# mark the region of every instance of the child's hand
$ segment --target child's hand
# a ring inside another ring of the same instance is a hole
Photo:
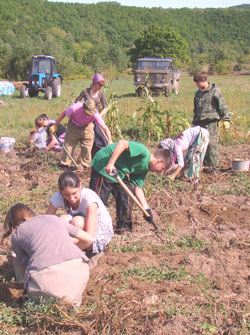
[[[114,169],[115,168],[113,164],[108,164],[105,168],[105,170],[108,175],[112,174],[112,173]]]
[[[228,130],[230,127],[230,122],[228,121],[223,121],[223,126],[224,130]]]
[[[49,134],[52,135],[57,131],[58,127],[54,125],[52,125],[49,129]]]

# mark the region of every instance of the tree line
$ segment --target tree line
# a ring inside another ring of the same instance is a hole
[[[184,8],[180,9],[146,8],[123,6],[115,2],[103,2],[95,4],[63,3],[49,2],[45,0],[0,0],[0,78],[15,80],[26,79],[31,59],[34,54],[50,54],[56,57],[59,63],[59,71],[66,76],[89,76],[96,71],[110,70],[120,72],[134,65],[138,42],[152,26],[159,30],[168,31],[165,35],[180,40],[185,49],[185,57],[177,57],[175,61],[176,66],[187,69],[191,72],[199,69],[207,63],[211,72],[218,73],[225,73],[235,64],[239,66],[244,63],[250,63],[249,55],[250,47],[249,39],[250,23],[250,6],[244,5],[239,8],[215,9],[192,9]],[[158,56],[152,52],[150,56]]]

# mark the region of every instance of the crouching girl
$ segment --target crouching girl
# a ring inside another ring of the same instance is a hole
[[[101,200],[95,192],[87,188],[82,187],[79,177],[73,171],[68,171],[60,174],[58,181],[59,191],[51,198],[47,214],[55,214],[58,208],[65,208],[67,214],[62,216],[61,218],[75,226],[82,229],[85,236],[85,242],[75,240],[75,242],[82,250],[87,250],[95,254],[102,252],[112,238],[113,232],[112,220],[106,208]]]
[[[199,179],[202,166],[203,162],[206,152],[209,141],[209,132],[204,128],[199,127],[201,126],[195,126],[187,129],[181,133],[173,139],[169,138],[160,141],[159,147],[170,150],[173,154],[173,161],[169,169],[164,173],[168,173],[168,177],[173,180],[174,180],[181,171],[185,178],[192,178]],[[183,152],[186,150],[188,150],[184,159]]]
[[[77,246],[73,244],[70,236],[76,238],[80,241],[84,241],[85,237],[82,231],[78,228],[53,215],[37,215],[26,205],[19,203],[10,208],[6,216],[4,223],[4,231],[2,237],[2,241],[12,234],[11,239],[12,247],[15,252],[20,271],[24,277],[24,289],[27,293],[29,298],[39,303],[42,297],[46,302],[50,297],[63,299],[67,302],[77,306],[81,304],[83,292],[87,284],[89,277],[88,259],[82,251]]]

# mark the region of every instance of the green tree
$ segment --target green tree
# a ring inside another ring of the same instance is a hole
[[[186,41],[178,32],[174,31],[167,27],[161,27],[156,25],[152,25],[147,29],[134,41],[135,47],[131,49],[129,53],[131,57],[131,63],[135,65],[136,59],[143,57],[172,57],[174,62],[179,61],[184,62],[188,62],[189,49],[188,44]]]

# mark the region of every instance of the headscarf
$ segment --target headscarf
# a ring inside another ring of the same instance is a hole
[[[104,80],[103,76],[99,73],[95,73],[92,77],[93,84],[95,84],[99,82],[103,82],[102,81],[104,82]]]

